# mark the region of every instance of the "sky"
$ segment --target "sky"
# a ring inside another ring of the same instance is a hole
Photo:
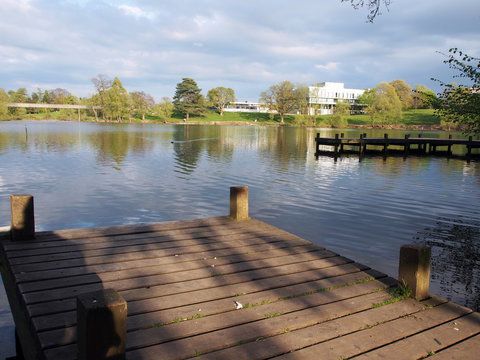
[[[62,88],[80,97],[91,96],[95,91],[91,79],[102,73],[111,79],[118,77],[128,91],[144,91],[159,101],[164,97],[172,98],[177,84],[185,77],[194,78],[205,96],[209,89],[220,86],[233,88],[238,101],[258,101],[260,93],[275,84],[288,80],[295,84],[313,85],[319,82],[343,82],[346,88],[362,89],[375,87],[379,82],[403,79],[411,86],[424,85],[438,93],[441,88],[431,77],[452,83],[454,74],[443,61],[449,48],[456,47],[473,56],[480,57],[480,0],[392,0],[388,9],[382,7],[380,16],[372,23],[367,22],[368,9],[363,8],[356,10],[339,0],[241,0],[0,0],[0,87],[7,91],[25,87],[29,92]]]

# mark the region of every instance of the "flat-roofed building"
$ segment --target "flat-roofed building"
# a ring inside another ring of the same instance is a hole
[[[361,111],[358,102],[359,96],[363,94],[364,90],[358,89],[348,89],[344,87],[344,83],[330,82],[323,82],[318,84],[318,86],[309,86],[309,93],[308,97],[309,111],[309,115],[325,115],[332,114],[337,102],[340,101],[348,101],[352,106],[352,112],[357,112]]]
[[[269,110],[264,104],[245,101],[243,102],[234,102],[229,104],[225,106],[224,111],[231,112],[252,112],[265,113],[269,111]]]

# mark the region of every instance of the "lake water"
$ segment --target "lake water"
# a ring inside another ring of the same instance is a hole
[[[36,230],[61,229],[162,221],[225,215],[229,212],[229,187],[235,185],[249,185],[250,215],[396,277],[399,249],[402,244],[413,242],[432,245],[432,271],[431,292],[477,310],[480,305],[480,162],[434,157],[366,157],[360,162],[356,156],[338,158],[314,156],[314,137],[318,131],[323,136],[334,136],[335,130],[242,126],[126,125],[36,121],[32,122],[0,122],[0,227],[10,223],[9,194],[28,193],[35,196]],[[13,354],[13,327],[2,286],[0,303],[0,357]],[[403,137],[407,132],[415,136],[418,132],[388,131],[390,137]],[[424,133],[423,137],[448,137],[446,133]],[[363,131],[369,136],[383,136],[384,131]],[[360,131],[344,130],[346,137],[358,136]],[[463,152],[463,148],[453,148],[457,152]]]

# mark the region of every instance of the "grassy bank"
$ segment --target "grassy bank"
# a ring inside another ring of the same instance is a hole
[[[434,115],[434,110],[430,109],[421,109],[417,110],[408,110],[403,112],[401,118],[395,124],[381,125],[373,123],[369,115],[352,115],[346,118],[347,123],[346,127],[376,127],[399,128],[408,128],[423,127],[437,129],[441,129],[441,120],[438,116]],[[211,111],[204,116],[196,117],[190,117],[188,124],[238,124],[261,125],[280,125],[280,118],[278,115],[272,116],[265,113],[247,113],[225,112],[221,117],[217,112]],[[292,126],[308,126],[333,127],[332,115],[328,115],[313,117],[307,117],[299,115],[285,115],[285,124]],[[46,119],[53,120],[65,120],[78,121],[78,113],[67,114],[61,111],[52,112],[35,114],[29,114],[24,118],[40,120]],[[183,118],[172,118],[164,119],[155,115],[146,115],[145,123],[184,123]],[[88,116],[82,111],[82,121],[95,121],[94,116]],[[135,118],[130,122],[142,122],[140,118]]]

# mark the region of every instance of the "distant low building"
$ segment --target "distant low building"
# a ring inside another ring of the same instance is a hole
[[[309,115],[325,115],[332,114],[337,102],[340,101],[348,101],[352,107],[351,110],[352,114],[357,113],[362,113],[363,106],[357,103],[359,96],[363,94],[364,90],[358,89],[348,89],[344,88],[344,83],[330,82],[318,83],[318,86],[309,86],[308,101],[308,109]],[[265,113],[270,112],[269,108],[264,104],[246,101],[231,103],[225,106],[224,111],[231,112],[252,112]]]
[[[362,113],[362,107],[358,103],[358,98],[363,94],[364,90],[358,89],[350,89],[344,88],[344,83],[330,82],[324,82],[316,86],[310,86],[309,89],[308,101],[309,107],[309,115],[325,115],[332,114],[337,102],[340,101],[348,101],[352,107],[352,113]]]
[[[231,112],[251,112],[266,113],[268,112],[268,108],[264,106],[264,104],[246,101],[242,102],[237,102],[231,103],[225,106],[224,111]]]

